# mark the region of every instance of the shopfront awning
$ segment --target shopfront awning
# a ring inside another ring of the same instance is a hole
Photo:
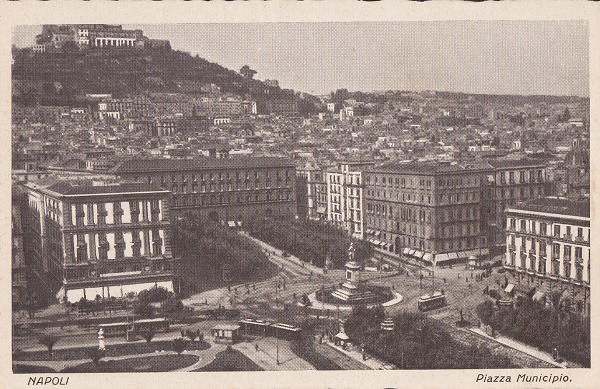
[[[457,253],[455,252],[452,252],[448,253],[448,256],[450,260],[458,259],[459,257]]]
[[[424,253],[423,258],[423,260],[427,261],[432,262],[433,255],[430,253]]]
[[[545,294],[542,292],[538,291],[533,295],[532,300],[535,301],[540,301],[544,299],[545,298]]]
[[[409,254],[410,248],[406,247],[403,249],[403,254]]]
[[[422,251],[416,250],[415,251],[413,255],[418,258],[422,258],[424,254]]]
[[[448,261],[449,259],[448,255],[447,253],[443,253],[441,254],[437,254],[435,257],[435,262],[439,264],[439,263]]]
[[[234,228],[232,227],[236,227],[236,222],[234,221],[228,221],[227,223],[229,227]]]
[[[343,332],[341,332],[337,334],[336,333],[335,338],[337,338],[343,340],[349,340],[349,337]]]
[[[482,248],[481,250],[481,254],[484,255],[489,255],[489,248]]]
[[[408,254],[412,256],[413,256],[416,250],[414,249],[410,249],[409,253]]]
[[[70,290],[66,291],[67,301],[71,303],[75,303],[81,300],[84,296],[84,294],[83,289],[72,289],[74,290]]]
[[[382,242],[378,240],[374,240],[373,243],[374,244],[378,246],[380,246]]]
[[[374,234],[377,238],[378,237],[381,235],[381,232],[379,231],[375,231]]]
[[[469,251],[464,251],[466,259],[467,258],[471,256],[479,256],[479,251],[477,250],[467,250]]]
[[[242,227],[242,221],[237,221],[236,223],[238,227]]]
[[[510,282],[505,289],[506,294],[507,293],[511,293],[512,292],[514,288],[514,284],[510,284]]]

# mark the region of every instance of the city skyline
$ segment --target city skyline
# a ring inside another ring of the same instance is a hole
[[[469,93],[531,95],[564,95],[589,96],[589,30],[587,22],[575,21],[448,21],[432,22],[289,23],[128,25],[123,27],[143,29],[150,38],[169,40],[174,49],[190,52],[235,71],[246,65],[257,71],[256,79],[277,79],[282,87],[318,95],[341,89],[353,91],[402,90],[432,90]],[[13,31],[13,44],[22,47],[31,45],[42,26],[18,26]]]

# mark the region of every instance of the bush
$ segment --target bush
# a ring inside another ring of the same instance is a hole
[[[177,338],[172,341],[172,347],[175,352],[179,354],[180,354],[185,350],[187,342],[182,338]]]

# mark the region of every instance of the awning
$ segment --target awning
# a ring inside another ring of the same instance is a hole
[[[379,231],[375,231],[374,234],[377,238],[378,237],[381,235],[381,232]]]
[[[423,258],[423,260],[431,262],[432,261],[432,257],[433,257],[431,253],[424,253]]]
[[[510,284],[510,282],[505,289],[506,294],[507,293],[511,293],[512,292],[514,288],[514,284]]]
[[[441,254],[437,254],[435,257],[435,262],[437,263],[444,262],[449,260],[448,254],[447,253],[443,253]]]
[[[484,255],[489,255],[489,248],[482,248],[481,250],[481,254]]]
[[[228,222],[228,226],[234,228],[232,227],[236,227],[236,222],[234,221],[228,221],[227,224]]]
[[[464,252],[466,255],[466,257],[475,256],[479,256],[479,251],[477,250],[469,250]]]
[[[341,332],[336,335],[335,334],[335,338],[337,338],[343,340],[349,340],[349,337],[343,332]]]
[[[462,252],[457,252],[458,258],[462,259],[463,258],[468,258],[470,256],[470,252],[468,251],[460,251]]]
[[[238,227],[242,227],[242,221],[237,221],[236,223]]]
[[[74,290],[70,290],[66,291],[67,301],[71,303],[75,303],[81,300],[84,296],[84,294],[83,289],[72,289]]]
[[[422,258],[424,254],[424,253],[418,250],[415,250],[414,254],[413,255],[418,258]]]
[[[377,245],[378,247],[382,242],[378,240],[377,240],[373,240],[373,244]]]
[[[387,249],[389,245],[389,244],[385,242],[381,242],[380,246],[385,249]]]
[[[448,256],[450,260],[457,259],[459,258],[457,253],[455,252],[452,252],[448,253]]]
[[[545,294],[542,292],[538,291],[532,296],[533,301],[539,301],[545,298]]]
[[[412,256],[412,254],[413,256],[416,250],[414,249],[410,249],[410,250],[408,254]]]
[[[410,248],[406,247],[403,249],[403,254],[408,254],[410,250]]]

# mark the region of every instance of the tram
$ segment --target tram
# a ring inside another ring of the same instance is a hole
[[[421,311],[426,311],[442,307],[446,305],[446,299],[445,295],[440,292],[436,292],[431,295],[424,295],[419,298],[418,303],[418,309]]]

